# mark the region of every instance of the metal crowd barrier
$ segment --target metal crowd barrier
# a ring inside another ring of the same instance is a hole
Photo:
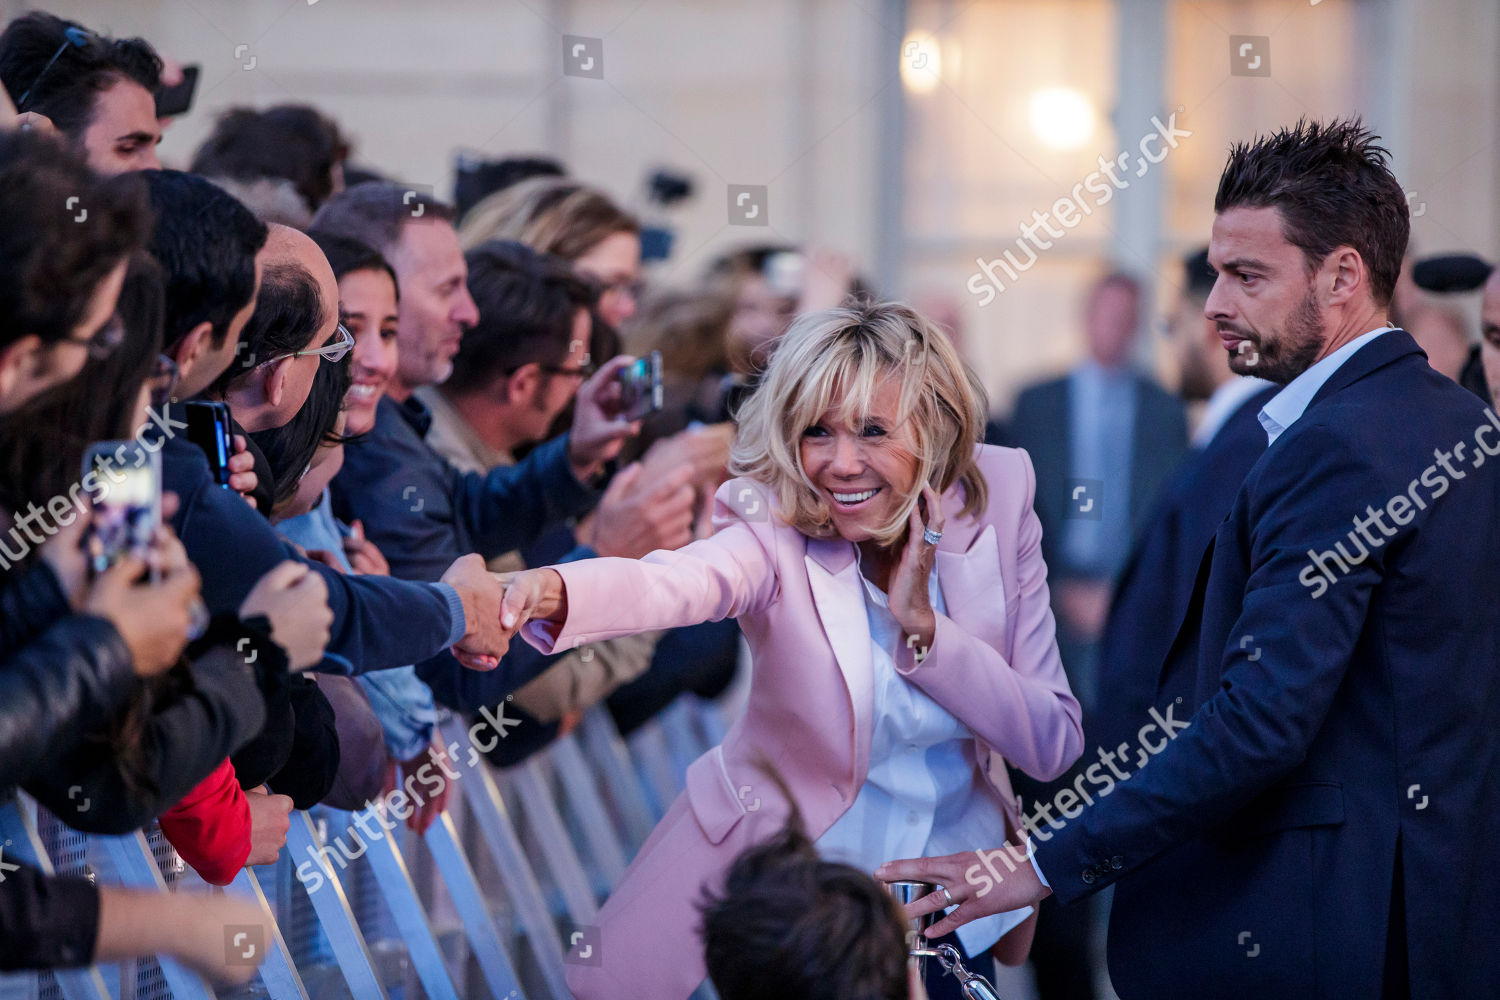
[[[321,1000],[327,994],[379,1000],[413,995],[381,959],[392,952],[427,1000],[456,1000],[470,996],[523,1000],[569,1000],[564,973],[606,896],[681,786],[687,762],[705,749],[712,719],[680,704],[624,742],[602,706],[589,712],[579,729],[517,767],[499,772],[476,754],[462,752],[451,765],[459,776],[457,793],[423,837],[411,836],[381,802],[355,814],[326,809],[293,813],[286,847],[276,865],[242,870],[226,890],[259,905],[275,928],[253,987],[220,995],[251,994],[277,1000]],[[23,796],[0,808],[5,857],[51,872],[81,873],[104,883],[165,892],[200,882],[155,829],[120,837],[86,836],[70,830]],[[171,959],[148,958],[114,965],[0,976],[0,1000],[217,1000],[215,990]],[[450,910],[457,925],[450,934],[441,933],[419,886]],[[441,723],[442,740],[468,749],[468,734],[458,718]],[[485,861],[498,886],[476,870]],[[413,879],[416,867],[435,878]]]

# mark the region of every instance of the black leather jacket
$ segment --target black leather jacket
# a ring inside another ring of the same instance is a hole
[[[126,703],[134,687],[131,653],[114,626],[102,619],[74,614],[57,580],[48,565],[40,563],[11,579],[0,591],[0,787],[27,783],[74,748],[81,733],[99,729]]]

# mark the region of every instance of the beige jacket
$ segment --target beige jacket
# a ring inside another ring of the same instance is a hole
[[[562,658],[538,677],[514,692],[514,704],[544,723],[557,721],[566,713],[584,711],[641,674],[649,667],[660,632],[649,632],[593,643]],[[479,438],[454,407],[433,387],[422,387],[415,393],[432,412],[432,424],[426,436],[427,443],[461,470],[482,473],[495,466],[514,464],[513,455],[492,449]],[[489,568],[495,572],[511,572],[526,568],[519,552],[512,551],[489,560]]]

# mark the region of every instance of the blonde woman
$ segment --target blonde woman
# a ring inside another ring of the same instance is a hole
[[[905,305],[877,304],[806,314],[793,323],[741,413],[731,480],[717,491],[714,535],[672,552],[655,552],[640,560],[598,559],[527,571],[509,581],[501,618],[541,649],[568,648],[642,630],[736,617],[752,649],[755,674],[747,710],[722,743],[689,767],[686,792],[673,804],[600,914],[602,964],[570,966],[569,983],[582,1000],[686,998],[704,976],[695,905],[706,886],[716,889],[733,857],[782,828],[791,805],[762,766],[780,774],[822,853],[870,871],[888,859],[955,852],[1007,838],[1020,824],[1006,762],[1044,781],[1062,773],[1082,752],[1080,712],[1059,663],[1035,513],[1033,471],[1024,452],[979,444],[985,412],[982,389],[941,333]],[[957,938],[970,955],[985,952],[1025,914],[1019,911],[962,927]],[[1029,946],[1029,922],[1001,949],[1016,960]]]
[[[619,207],[607,194],[569,178],[539,177],[525,180],[485,198],[466,215],[458,235],[466,252],[494,239],[518,241],[538,251],[552,254],[570,262],[581,275],[597,283],[601,291],[598,306],[599,315],[615,330],[636,312],[641,280],[641,229],[639,220]]]

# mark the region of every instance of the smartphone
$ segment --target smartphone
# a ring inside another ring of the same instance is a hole
[[[654,349],[649,356],[639,359],[621,371],[618,376],[622,391],[622,416],[629,421],[638,420],[663,409],[662,361],[660,351]]]
[[[137,440],[112,440],[95,443],[86,450],[83,460],[83,484],[90,500],[92,515],[85,543],[91,570],[96,574],[103,572],[128,553],[147,558],[155,534],[162,522],[162,479],[160,453],[145,448]]]
[[[233,432],[229,406],[224,402],[195,400],[185,403],[188,440],[205,452],[214,481],[228,490],[230,473],[228,462],[233,453]]]
[[[158,119],[178,116],[186,113],[191,107],[200,73],[200,65],[195,64],[182,67],[182,80],[178,84],[158,89],[154,94],[156,116]]]

